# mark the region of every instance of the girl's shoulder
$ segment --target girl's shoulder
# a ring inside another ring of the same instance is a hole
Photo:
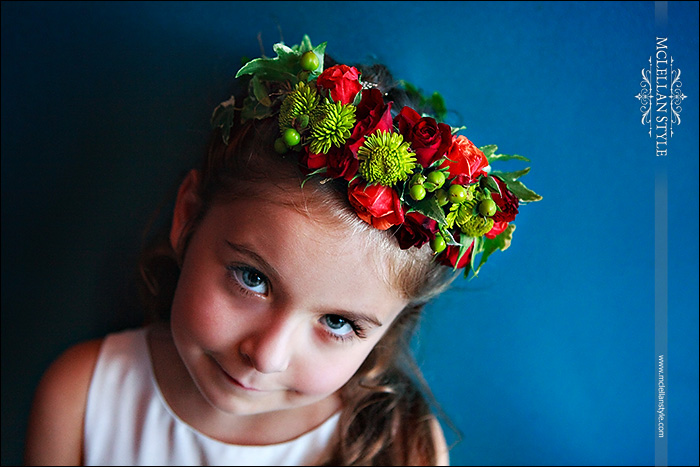
[[[433,417],[431,419],[431,429],[435,443],[436,461],[436,465],[443,466],[449,465],[449,451],[442,428],[437,418]]]
[[[83,434],[83,423],[88,392],[93,372],[98,359],[103,339],[96,339],[77,344],[62,353],[46,370],[36,390],[30,414],[25,451],[25,463],[29,465],[78,465],[81,461]]]

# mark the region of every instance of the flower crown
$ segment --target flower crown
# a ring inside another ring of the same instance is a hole
[[[222,129],[223,140],[227,145],[235,111],[241,111],[241,121],[278,116],[280,135],[273,143],[277,153],[298,152],[301,167],[308,176],[318,175],[347,181],[349,202],[362,220],[381,230],[392,228],[401,248],[420,247],[429,242],[436,260],[442,264],[476,274],[492,253],[509,247],[515,227],[513,223],[521,204],[542,199],[519,180],[530,168],[512,172],[491,171],[492,162],[514,159],[528,161],[524,156],[497,154],[495,144],[478,148],[464,136],[455,134],[465,128],[453,128],[409,107],[404,107],[392,119],[391,102],[385,104],[384,96],[374,83],[363,82],[361,73],[354,67],[341,64],[324,69],[325,42],[314,47],[307,35],[300,44],[289,48],[283,43],[274,44],[275,58],[257,58],[244,64],[235,77],[250,75],[249,92],[241,107],[235,107],[234,97],[216,107],[211,119],[212,127]],[[403,83],[407,93],[430,105],[438,118],[443,119],[447,111],[438,92],[426,100],[414,86]]]

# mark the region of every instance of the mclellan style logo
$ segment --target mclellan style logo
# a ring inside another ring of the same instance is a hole
[[[642,103],[640,110],[642,114],[641,123],[649,128],[649,136],[655,138],[655,148],[656,156],[668,156],[668,141],[674,135],[674,127],[681,124],[680,114],[682,110],[681,103],[686,97],[681,90],[682,83],[680,80],[681,70],[674,67],[673,57],[668,52],[667,37],[656,37],[655,61],[649,56],[649,67],[641,70],[642,78],[640,91],[635,97]]]

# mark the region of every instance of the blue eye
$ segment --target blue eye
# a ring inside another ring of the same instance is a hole
[[[254,268],[239,266],[234,266],[229,268],[234,278],[243,289],[260,295],[266,295],[268,292],[268,279],[261,273]]]
[[[346,337],[356,329],[352,322],[340,316],[336,315],[323,315],[322,321],[326,326],[329,330],[331,334],[337,337],[341,338]]]

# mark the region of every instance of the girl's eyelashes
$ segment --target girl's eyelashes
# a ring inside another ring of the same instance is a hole
[[[321,322],[324,326],[331,337],[343,341],[349,340],[355,337],[361,338],[365,338],[365,329],[361,324],[356,321],[351,320],[338,315],[328,314],[321,317]]]
[[[269,290],[269,281],[266,276],[256,269],[248,266],[230,265],[232,266],[226,266],[233,278],[245,293],[251,293],[264,296],[268,294]]]

